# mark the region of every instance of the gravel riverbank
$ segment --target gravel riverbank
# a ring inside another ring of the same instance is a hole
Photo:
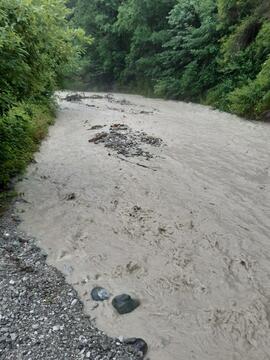
[[[83,306],[75,290],[67,284],[63,275],[57,270],[46,263],[46,254],[36,246],[34,240],[26,237],[17,231],[19,219],[9,210],[0,220],[0,286],[1,290],[0,297],[0,359],[11,360],[19,359],[32,360],[90,359],[94,360],[128,360],[143,359],[142,354],[136,352],[132,347],[124,345],[120,340],[110,338],[96,328],[93,321],[83,313]]]

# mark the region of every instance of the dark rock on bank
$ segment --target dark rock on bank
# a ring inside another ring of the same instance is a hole
[[[94,125],[88,130],[98,130],[104,127],[106,125]]]
[[[65,98],[66,101],[73,102],[77,102],[84,98],[83,96],[77,93],[75,94],[67,95]]]
[[[124,339],[123,342],[124,344],[128,345],[137,351],[142,353],[143,355],[147,355],[146,354],[148,350],[148,346],[146,342],[143,339],[139,338],[127,338],[129,339]]]
[[[94,137],[88,140],[91,143],[92,142],[96,144],[100,142],[100,141],[105,139],[108,135],[106,132],[103,132],[96,134]]]
[[[140,301],[137,299],[133,299],[130,295],[126,294],[122,294],[117,296],[112,300],[112,304],[119,314],[125,314],[129,313],[133,311],[140,305]]]

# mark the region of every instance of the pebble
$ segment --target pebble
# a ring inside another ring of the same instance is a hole
[[[84,337],[86,336],[80,335],[79,338],[80,343],[84,344],[87,343],[87,339]]]
[[[117,296],[112,300],[112,304],[119,314],[124,314],[129,313],[136,309],[140,304],[139,300],[137,299],[133,299],[130,295],[126,294],[122,294]]]
[[[9,283],[10,285],[14,285],[15,283],[15,281],[14,280],[10,280]]]
[[[111,297],[110,296],[109,292],[105,289],[101,287],[94,287],[91,292],[91,296],[94,301],[102,301],[107,300]]]
[[[73,301],[71,303],[71,307],[75,306],[78,301],[77,299],[73,299]]]
[[[10,336],[12,341],[15,341],[17,337],[18,336],[14,333],[11,333]]]
[[[148,350],[148,346],[146,342],[143,339],[139,338],[128,338],[123,341],[123,343],[132,347],[136,350],[140,352],[144,355],[146,354]]]
[[[64,266],[63,271],[65,275],[70,275],[72,274],[74,270],[72,266],[67,264],[64,264]]]

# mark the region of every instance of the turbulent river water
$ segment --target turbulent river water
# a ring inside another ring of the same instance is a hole
[[[139,96],[115,94],[111,95],[86,93],[81,100],[65,101],[66,93],[60,93],[58,118],[23,180],[16,187],[25,199],[17,204],[17,211],[22,219],[21,230],[36,238],[40,246],[48,252],[48,261],[62,271],[78,292],[85,305],[85,311],[96,320],[98,327],[113,336],[143,337],[149,345],[149,359],[154,360],[266,360],[270,358],[270,125],[248,121],[198,105],[144,98]],[[151,152],[151,158],[134,156],[126,157],[101,143],[88,142],[97,133],[108,130],[112,124],[126,124],[134,132],[139,131],[162,139],[161,146],[142,145],[143,150]],[[103,286],[113,295],[127,293],[139,298],[142,304],[131,314],[118,315],[108,300],[96,306],[89,294],[93,286]],[[93,125],[106,125],[100,130],[90,130]]]

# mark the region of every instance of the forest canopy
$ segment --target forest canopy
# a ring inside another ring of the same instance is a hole
[[[94,37],[94,41],[85,56],[83,72],[79,75],[86,88],[107,89],[118,89],[175,99],[199,102],[212,105],[220,109],[249,117],[259,117],[270,108],[270,0],[94,0],[73,0],[70,4],[74,9],[72,21]]]

